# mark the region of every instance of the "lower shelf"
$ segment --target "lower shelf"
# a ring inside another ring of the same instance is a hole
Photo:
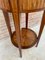
[[[20,40],[21,43],[20,44],[22,49],[30,48],[31,47],[35,45],[37,41],[37,36],[34,31],[33,31],[30,29],[22,28],[21,33],[21,42]],[[14,45],[14,46],[18,47],[18,44],[16,38],[16,33],[15,31],[12,35],[12,40],[11,41]]]

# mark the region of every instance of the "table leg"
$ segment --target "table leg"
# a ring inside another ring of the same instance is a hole
[[[19,14],[17,13],[11,13],[13,14],[14,26],[15,24],[16,35],[17,39],[16,37],[17,41],[19,47],[20,57],[22,57],[21,45],[20,43],[21,43],[20,39],[21,41],[20,29],[20,23]]]
[[[16,32],[16,36],[17,42],[19,47],[20,57],[22,57],[21,44],[19,43],[21,43],[20,39],[21,41],[20,29],[20,25],[19,12],[19,6],[18,2],[20,1],[17,0],[9,0],[10,6],[11,11],[12,10],[13,19]]]
[[[45,21],[45,10],[44,12],[41,24],[39,34],[37,39],[37,43],[36,46],[37,48],[41,35],[44,27]]]
[[[26,13],[26,30],[28,27],[28,13]]]
[[[11,38],[12,33],[10,24],[10,20],[9,17],[8,12],[3,11],[4,16],[7,27],[9,32]]]

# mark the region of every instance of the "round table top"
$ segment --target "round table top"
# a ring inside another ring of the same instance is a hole
[[[19,11],[22,12],[29,12],[41,10],[45,10],[45,0],[18,0],[19,7]],[[4,10],[11,11],[10,8],[9,0],[0,0],[0,8]],[[17,0],[10,0],[13,5],[15,5],[15,7],[17,7]],[[16,8],[14,9],[16,10]]]
[[[45,0],[20,0],[19,5],[20,3],[20,11],[24,10],[22,11],[26,12],[24,11],[28,12],[31,12],[40,10],[44,10],[45,8]],[[22,7],[22,8],[21,9],[21,7]]]

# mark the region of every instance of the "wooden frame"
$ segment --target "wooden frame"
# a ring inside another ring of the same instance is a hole
[[[9,17],[7,12],[8,12],[8,9],[9,9],[10,12],[12,12],[12,15],[13,15],[13,21],[14,21],[14,25],[16,30],[16,36],[17,38],[16,38],[18,43],[18,46],[19,46],[20,57],[22,57],[22,50],[21,50],[20,40],[21,40],[21,32],[20,32],[20,20],[19,20],[19,13],[24,12],[26,13],[26,30],[28,28],[28,13],[30,12],[31,13],[31,12],[41,11],[41,10],[44,10],[44,14],[43,14],[42,22],[41,22],[41,27],[40,28],[39,34],[37,39],[37,43],[36,46],[38,46],[39,40],[40,38],[44,27],[44,24],[45,24],[45,7],[37,9],[35,8],[35,9],[30,8],[33,10],[31,10],[30,9],[28,10],[28,8],[27,7],[28,5],[27,4],[23,4],[24,6],[22,7],[21,6],[23,2],[21,2],[21,0],[20,0],[20,2],[19,2],[19,0],[9,0],[9,5],[8,6],[5,5],[5,3],[3,4],[4,6],[2,7],[1,4],[0,4],[1,7],[0,8],[3,9],[3,13],[5,18],[6,24],[7,24],[8,29],[10,36],[12,40],[12,31],[11,32],[10,21],[9,21]],[[24,3],[27,3],[26,1],[28,1],[28,0],[23,0],[24,1]],[[43,0],[42,7],[44,2],[45,3],[45,0]],[[39,6],[41,3],[39,2]],[[8,2],[8,0],[7,1]],[[37,1],[35,0],[35,1]],[[9,6],[10,5],[10,7]],[[1,1],[1,0],[0,0]],[[30,0],[31,1],[31,0]],[[21,2],[21,3],[20,2]],[[28,2],[29,3],[29,2]],[[34,3],[34,2],[33,2]],[[20,5],[21,4],[21,5]],[[7,8],[8,7],[8,8]],[[24,7],[25,7],[25,8]],[[6,8],[6,9],[5,8]],[[24,9],[23,8],[24,8]],[[24,10],[25,9],[25,10]],[[26,10],[27,9],[27,10]]]

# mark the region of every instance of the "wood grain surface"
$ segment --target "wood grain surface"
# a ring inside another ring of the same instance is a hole
[[[29,48],[36,44],[37,40],[37,36],[34,31],[30,30],[31,29],[22,28],[21,31],[21,38],[20,42],[21,48],[26,49],[24,48]],[[11,40],[13,44],[17,47],[18,47],[18,43],[16,39],[16,33],[15,31],[12,35],[12,40]]]
[[[19,0],[19,2],[20,12],[22,9],[22,11],[26,10],[30,10],[41,9],[45,9],[45,0]]]
[[[0,9],[2,9],[6,11],[10,11],[9,1],[7,0],[0,0]]]
[[[18,5],[19,7],[20,12],[23,12],[29,10],[36,10],[41,9],[39,10],[45,9],[45,0],[6,0],[0,0],[0,7],[1,9],[11,11],[10,8],[10,6],[9,1],[11,1],[12,7],[14,3],[15,7],[12,8],[15,8],[15,12],[16,11],[18,7],[16,6]],[[17,5],[17,1],[18,1],[18,4]]]

